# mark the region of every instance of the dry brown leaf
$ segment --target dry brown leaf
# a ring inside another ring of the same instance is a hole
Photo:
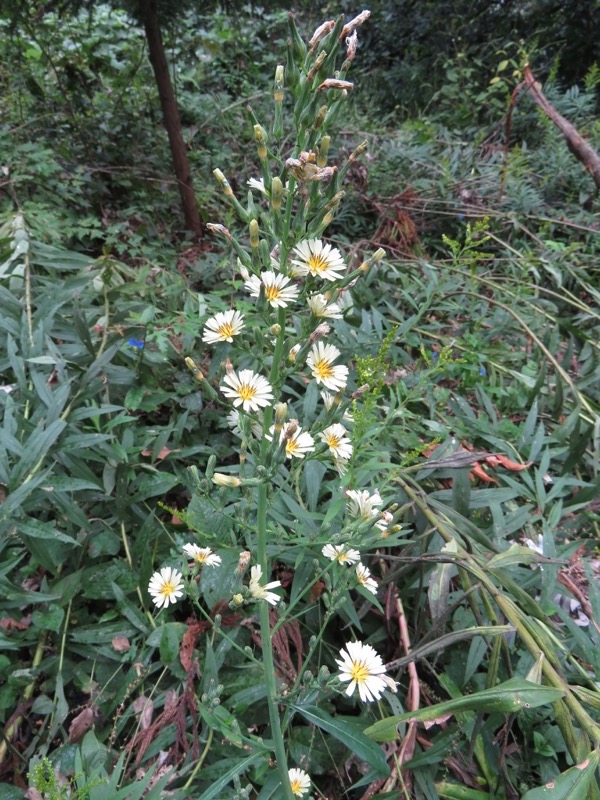
[[[69,743],[75,743],[80,741],[88,730],[90,730],[94,722],[95,716],[94,709],[91,707],[86,707],[73,719],[69,727],[68,739]]]

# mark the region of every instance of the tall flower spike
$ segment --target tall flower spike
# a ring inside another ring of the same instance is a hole
[[[271,385],[263,376],[246,369],[242,370],[238,374],[233,370],[223,377],[224,383],[219,387],[225,396],[232,399],[235,407],[241,406],[245,412],[255,411],[262,407],[268,406],[274,398]]]
[[[345,265],[340,251],[329,244],[325,243],[318,239],[308,239],[298,244],[294,249],[293,253],[296,257],[290,260],[296,275],[310,275],[331,281],[339,279],[345,270]]]

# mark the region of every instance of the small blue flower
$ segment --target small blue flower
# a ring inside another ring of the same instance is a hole
[[[486,376],[487,374],[485,367],[481,366],[479,369],[479,374],[482,376]]]
[[[456,215],[457,219],[461,221],[465,220],[465,215],[461,213],[460,213]]]
[[[439,357],[439,353],[437,350],[433,350],[432,353],[432,358],[434,361]]]
[[[138,349],[143,349],[144,347],[144,341],[136,338],[132,337],[128,340],[127,344],[132,347]]]

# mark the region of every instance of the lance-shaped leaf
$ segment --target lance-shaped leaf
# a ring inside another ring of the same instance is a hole
[[[397,736],[397,727],[399,723],[414,719],[424,722],[433,722],[444,719],[459,712],[472,710],[488,713],[514,713],[554,702],[566,694],[562,690],[536,684],[519,677],[515,677],[495,687],[438,704],[421,710],[387,718],[376,723],[365,730],[365,734],[376,741],[393,741]]]
[[[531,789],[523,795],[522,800],[586,800],[597,767],[600,759],[600,752],[596,750],[591,752],[584,761],[572,767],[554,779],[542,786]]]

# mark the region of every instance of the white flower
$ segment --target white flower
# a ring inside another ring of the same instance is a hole
[[[233,337],[239,334],[244,326],[244,319],[242,314],[235,310],[228,310],[228,311],[217,314],[206,322],[203,335],[202,340],[210,344],[226,341],[232,343]]]
[[[302,428],[298,426],[293,433],[289,433],[292,422],[297,424],[297,420],[284,423],[280,435],[280,443],[285,440],[285,449],[287,458],[296,457],[302,459],[308,453],[314,451],[315,445],[313,437],[308,432],[302,432]],[[269,433],[266,438],[271,442],[274,431],[274,424],[270,429]]]
[[[318,239],[309,239],[298,244],[294,249],[293,253],[297,257],[291,261],[295,274],[302,275],[311,275],[331,281],[339,279],[346,268],[340,251]]]
[[[344,365],[333,366],[333,362],[340,356],[340,352],[334,345],[328,344],[318,341],[313,346],[307,358],[307,366],[311,369],[312,373],[318,384],[322,384],[327,388],[337,392],[345,388],[348,378],[348,368]]]
[[[257,190],[263,194],[267,196],[267,193],[263,179],[250,178],[247,182],[248,188]]]
[[[231,429],[233,434],[239,437],[243,437],[243,432],[240,423],[240,411],[234,408],[226,417],[227,423]],[[262,439],[263,431],[261,424],[255,419],[251,418],[250,430],[257,439]]]
[[[319,434],[320,439],[327,444],[331,452],[336,460],[352,458],[352,447],[350,439],[346,437],[347,430],[339,423],[334,423]]]
[[[298,287],[294,285],[288,286],[290,282],[290,278],[283,274],[270,271],[261,272],[260,278],[257,276],[251,276],[249,280],[244,284],[249,291],[252,297],[260,297],[261,286],[263,286],[266,299],[273,308],[283,308],[297,299],[299,291]]]
[[[288,769],[288,774],[291,790],[294,795],[298,797],[302,797],[310,790],[311,780],[308,774],[303,770],[296,768]]]
[[[215,554],[211,548],[200,548],[197,544],[189,543],[183,546],[183,551],[200,565],[213,566],[219,565],[221,562],[221,557]]]
[[[383,501],[377,490],[371,496],[368,490],[347,490],[346,495],[348,499],[347,507],[350,514],[355,517],[360,517],[362,520],[367,521],[375,517],[378,513],[377,506],[381,505]]]
[[[327,558],[333,561],[336,560],[341,564],[351,565],[360,561],[360,553],[358,550],[346,547],[346,545],[335,545],[327,544],[322,549],[322,554]]]
[[[277,604],[281,600],[280,596],[267,590],[281,586],[281,581],[276,581],[270,582],[263,586],[259,585],[262,577],[262,569],[260,565],[251,567],[251,575],[248,588],[252,597],[258,600],[264,600],[273,605]]]
[[[356,574],[359,584],[369,591],[375,594],[377,593],[378,585],[376,581],[371,576],[370,570],[366,566],[359,562],[356,567]]]
[[[328,304],[327,297],[321,293],[307,298],[307,303],[313,315],[319,317],[337,319],[342,317],[341,308],[335,303]]]
[[[381,531],[381,535],[385,537],[389,536],[388,526],[393,522],[393,514],[388,511],[383,511],[374,526]]]
[[[371,645],[356,641],[348,643],[340,652],[341,659],[335,659],[341,671],[338,679],[343,682],[351,681],[345,693],[350,697],[357,686],[361,700],[367,702],[379,700],[385,688],[391,688],[390,681],[385,674],[385,667],[380,657]]]
[[[233,399],[234,407],[242,406],[243,410],[247,412],[257,410],[261,407],[268,406],[274,397],[270,383],[262,376],[250,370],[246,369],[237,373],[233,371],[225,375],[220,389],[226,397]]]
[[[148,590],[152,597],[154,604],[159,607],[166,607],[171,603],[175,603],[182,596],[184,587],[183,583],[181,582],[182,574],[170,567],[163,567],[159,572],[155,572],[150,580]]]

